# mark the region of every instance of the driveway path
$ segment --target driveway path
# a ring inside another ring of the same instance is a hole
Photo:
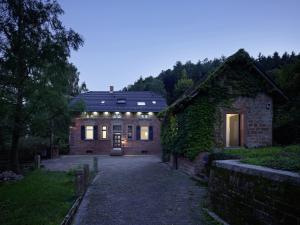
[[[74,225],[199,225],[204,224],[201,217],[201,209],[200,205],[205,193],[205,188],[198,185],[186,175],[178,171],[170,170],[167,166],[160,162],[160,158],[152,156],[103,157],[99,156],[99,166],[100,172],[97,176],[95,181],[89,188],[82,202],[76,215]]]

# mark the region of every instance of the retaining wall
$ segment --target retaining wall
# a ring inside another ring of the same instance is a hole
[[[210,172],[209,183],[209,203],[211,210],[231,225],[284,225],[300,225],[300,176],[299,174],[286,171],[276,170],[258,166],[243,164],[235,160],[222,160],[214,162]]]

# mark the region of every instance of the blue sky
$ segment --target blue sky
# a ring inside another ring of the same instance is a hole
[[[271,54],[275,51],[282,53],[286,51],[300,53],[300,0],[190,0],[86,0],[82,1],[64,0],[58,0],[65,12],[62,18],[64,25],[72,28],[83,36],[85,43],[77,52],[73,52],[70,61],[76,65],[80,73],[80,81],[85,81],[90,90],[108,90],[108,85],[114,85],[116,90],[120,89],[132,83],[141,76],[156,76],[162,71],[173,67],[177,60],[185,62],[189,60],[196,62],[204,59],[230,55],[242,47],[253,56],[257,56],[260,52],[265,55]]]

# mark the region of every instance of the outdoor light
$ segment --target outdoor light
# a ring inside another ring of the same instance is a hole
[[[129,116],[132,114],[130,112],[126,112],[126,115]]]
[[[148,115],[151,116],[153,115],[153,112],[148,112]]]
[[[96,116],[98,115],[98,112],[93,112],[93,115]]]
[[[137,115],[141,115],[142,113],[141,112],[137,112]]]
[[[105,116],[109,115],[109,112],[104,112],[104,115],[107,115]]]
[[[119,112],[115,112],[116,115],[117,113],[117,115],[121,113]]]

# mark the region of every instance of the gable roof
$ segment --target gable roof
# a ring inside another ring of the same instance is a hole
[[[116,91],[112,92],[106,91],[88,91],[90,92],[83,93],[74,98],[71,102],[71,106],[77,102],[82,101],[85,105],[85,111],[88,112],[150,112],[159,112],[167,107],[166,100],[161,96],[153,92],[149,91]],[[143,102],[139,106],[137,102]]]
[[[210,80],[221,74],[222,74],[222,70],[228,65],[238,62],[241,58],[243,61],[243,63],[249,64],[254,70],[260,76],[265,80],[266,80],[270,87],[285,99],[288,100],[288,98],[279,87],[273,80],[249,55],[244,49],[240,49],[234,54],[227,58],[223,64],[205,78],[199,82],[196,86],[189,89],[178,99],[172,104],[170,105],[168,109],[174,109],[179,110],[192,100],[195,96],[196,97],[203,88],[204,84]]]

